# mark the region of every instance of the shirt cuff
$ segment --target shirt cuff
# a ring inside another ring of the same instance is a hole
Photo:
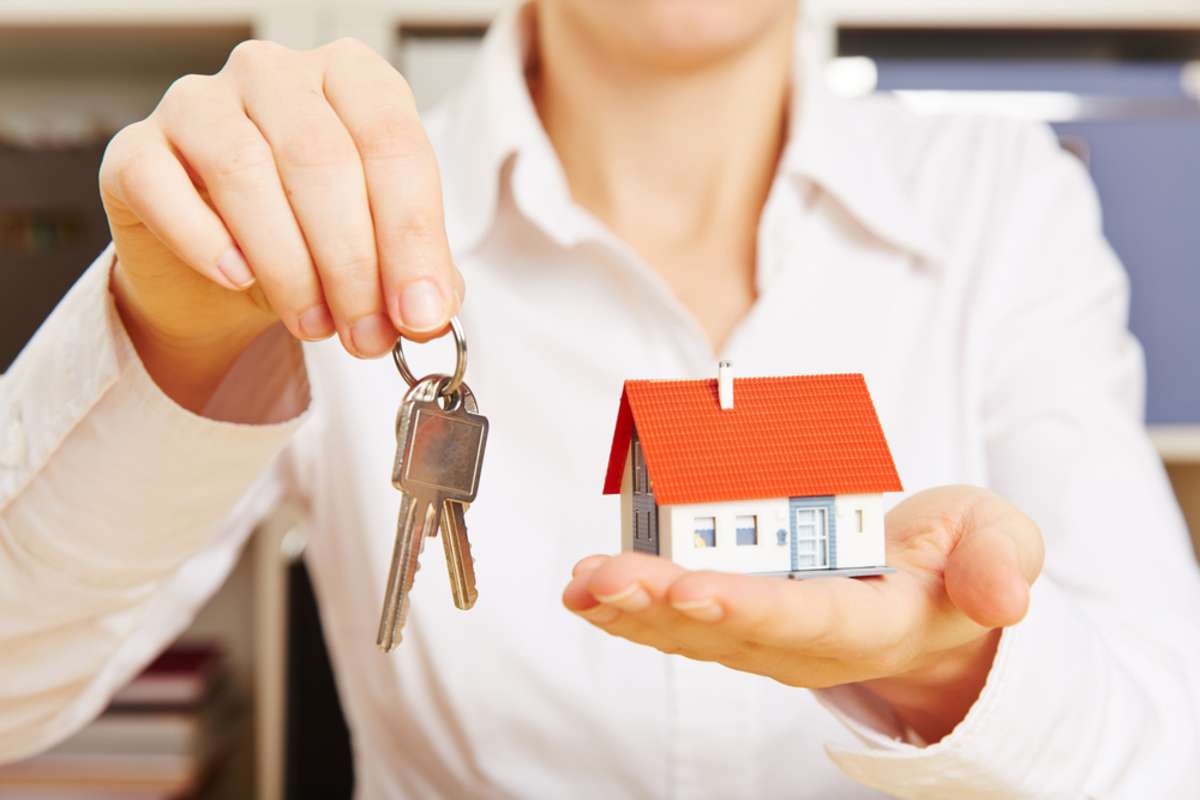
[[[0,464],[0,500],[12,499],[8,512],[16,530],[51,531],[53,535],[23,535],[19,543],[32,558],[113,585],[131,585],[173,568],[212,538],[214,528],[277,455],[305,419],[310,396],[301,347],[280,329],[265,334],[238,359],[202,416],[182,408],[162,392],[145,369],[126,332],[108,288],[114,257],[111,244],[76,284],[31,340],[0,384],[0,420],[7,420],[6,464]],[[88,508],[88,526],[78,525],[86,516],[60,506],[63,495]]]
[[[866,693],[848,686],[817,692],[818,699],[862,741],[861,749],[826,745],[829,756],[845,774],[860,783],[899,797],[944,798],[1034,796],[1060,797],[1077,796],[1081,790],[1073,770],[1063,768],[1098,737],[1108,676],[1101,640],[1085,618],[1075,612],[1068,599],[1046,576],[1035,585],[1027,618],[1003,631],[993,665],[981,694],[959,725],[947,736],[933,745],[921,746],[881,702],[870,702]]]

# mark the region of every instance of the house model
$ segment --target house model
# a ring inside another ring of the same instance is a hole
[[[833,574],[859,576],[893,571],[886,566],[882,492],[903,490],[863,375],[849,374],[733,379],[728,362],[721,362],[716,380],[632,380],[624,383],[603,492],[621,495],[622,550],[662,555],[688,568],[807,577]]]

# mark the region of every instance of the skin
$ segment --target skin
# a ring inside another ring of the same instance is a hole
[[[563,596],[565,606],[607,633],[658,649],[770,677],[791,686],[817,688],[856,683],[884,700],[927,742],[938,742],[961,721],[978,695],[994,657],[1001,627],[1018,623],[1028,607],[1029,587],[1042,569],[1042,538],[1035,524],[998,495],[975,487],[947,486],[916,493],[886,515],[887,561],[897,573],[870,579],[820,578],[801,581],[723,573],[688,571],[665,559],[632,553],[590,557],[578,563]]]
[[[461,302],[464,286],[446,241],[438,167],[405,82],[381,57],[357,42],[344,40],[308,52],[262,42],[240,44],[216,76],[186,76],[174,84],[151,115],[114,136],[101,167],[100,188],[118,256],[111,285],[118,311],[147,370],[165,394],[199,414],[241,352],[274,325],[310,342],[336,335],[350,355],[370,358],[387,353],[398,334],[420,340],[439,334]],[[536,66],[529,87],[576,201],[631,247],[692,314],[716,351],[754,305],[757,225],[785,142],[795,7],[790,0],[537,0]],[[614,636],[808,688],[855,683],[886,701],[929,742],[945,736],[972,706],[990,669],[1001,628],[1021,619],[1042,560],[1042,540],[1034,524],[1004,500],[977,488],[943,487],[916,494],[887,517],[888,559],[900,572],[884,579],[789,581],[714,573],[690,573],[666,560],[630,554],[581,561],[563,595],[566,607]]]
[[[109,144],[100,171],[100,188],[118,256],[111,284],[119,311],[142,360],[161,389],[186,408],[199,412],[243,349],[274,324],[281,323],[297,338],[316,341],[337,334],[348,353],[365,358],[387,353],[400,331],[419,340],[442,330],[460,302],[464,284],[451,259],[444,228],[438,168],[406,83],[388,63],[360,42],[344,40],[304,53],[261,41],[239,44],[215,76],[185,76],[174,83],[151,116],[120,131]]]

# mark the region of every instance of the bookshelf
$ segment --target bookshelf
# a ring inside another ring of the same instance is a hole
[[[896,3],[889,0],[815,0],[812,4],[817,15],[835,25],[870,27],[909,27],[1025,28],[1032,29],[1057,28],[1092,29],[1096,28],[1155,29],[1184,28],[1200,29],[1200,6],[1192,0],[976,0],[966,3],[955,0],[918,0],[906,3]]]

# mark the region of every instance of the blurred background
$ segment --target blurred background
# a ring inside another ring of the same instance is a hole
[[[1200,57],[1200,0],[809,0],[805,11],[830,89],[846,96],[892,91],[918,110],[983,112],[1052,123],[1066,147],[1087,163],[1102,197],[1107,235],[1130,273],[1133,292],[1131,326],[1145,347],[1149,378],[1146,420],[1195,535],[1200,531]],[[36,327],[109,239],[95,184],[104,144],[117,129],[148,114],[171,81],[184,73],[215,73],[232,47],[248,37],[308,48],[345,35],[360,38],[388,56],[412,84],[420,106],[431,106],[465,74],[483,30],[505,0],[221,0],[199,3],[165,0],[8,0],[0,4],[0,372],[7,368]],[[303,564],[304,532],[300,516],[284,508],[259,528],[230,578],[181,641],[128,687],[93,725],[49,753],[0,770],[0,798],[349,797],[353,781],[348,741],[324,650],[316,608]]]

